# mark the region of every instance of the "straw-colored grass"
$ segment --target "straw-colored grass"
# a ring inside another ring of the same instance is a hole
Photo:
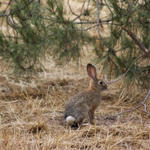
[[[88,77],[81,76],[81,79],[48,79],[43,81],[43,79],[38,81],[36,80],[37,86],[32,86],[30,85],[21,89],[19,84],[15,86],[15,82],[11,82],[3,77],[1,81],[1,89],[0,112],[0,149],[27,150],[33,150],[37,149],[38,150],[61,149],[65,150],[74,149],[88,149],[113,150],[132,149],[136,150],[143,149],[148,150],[150,146],[150,119],[146,114],[142,114],[140,111],[136,111],[125,114],[115,119],[111,119],[107,117],[130,107],[135,107],[126,102],[118,103],[120,94],[119,85],[114,85],[110,86],[108,91],[104,92],[102,95],[102,101],[100,106],[97,110],[95,116],[96,125],[85,124],[79,129],[73,130],[68,127],[64,124],[63,117],[64,108],[65,104],[70,97],[81,90],[88,86]],[[143,98],[144,94],[140,94],[139,100]]]
[[[143,100],[147,93],[141,93],[131,86],[132,92],[128,93],[129,89],[121,93],[120,87],[122,87],[121,83],[116,83],[111,85],[108,90],[102,93],[102,101],[95,114],[95,125],[85,124],[79,129],[73,130],[66,126],[63,119],[64,106],[70,97],[88,86],[89,79],[86,73],[86,64],[92,60],[90,51],[90,47],[86,50],[86,54],[78,66],[71,62],[70,64],[59,67],[55,65],[51,58],[47,59],[50,61],[44,61],[43,65],[47,68],[40,73],[40,74],[29,79],[27,78],[13,78],[9,73],[10,70],[5,63],[0,67],[0,138],[0,150],[48,150],[52,149],[63,150],[74,150],[78,149],[83,150],[150,150],[150,117],[141,111],[137,110],[117,117],[118,118],[111,118],[107,117],[122,111],[135,107],[137,103]],[[73,8],[78,11],[77,1],[73,0],[72,5],[77,6]],[[102,73],[98,65],[98,73]]]

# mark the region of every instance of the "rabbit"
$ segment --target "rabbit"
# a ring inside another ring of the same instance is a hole
[[[64,118],[66,123],[70,126],[76,128],[78,128],[82,123],[85,119],[89,119],[87,120],[91,123],[89,124],[94,124],[94,113],[96,109],[99,105],[101,100],[101,91],[106,90],[107,88],[107,84],[101,80],[100,81],[97,77],[96,68],[91,64],[87,64],[87,72],[90,78],[91,78],[89,88],[73,96],[66,105],[65,108]]]

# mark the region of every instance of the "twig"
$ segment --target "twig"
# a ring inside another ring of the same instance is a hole
[[[90,0],[88,0],[88,2],[86,10],[88,10],[90,2]]]
[[[4,15],[11,4],[12,2],[12,0],[10,0],[4,12]]]
[[[97,24],[97,21],[85,21],[87,20],[79,22],[74,22],[74,24]],[[106,19],[108,20],[104,20],[102,21],[101,19],[100,24],[104,23],[108,23],[113,21],[110,19]]]
[[[147,107],[146,102],[150,96],[150,90],[149,90],[146,96],[142,102],[137,106],[134,108],[127,110],[124,111],[116,114],[116,115],[106,117],[106,119],[113,118],[115,118],[126,113],[132,112],[142,107],[143,106],[144,106],[144,110],[141,110],[144,112],[148,114],[149,116],[150,114],[150,112],[147,111]]]
[[[0,17],[7,17],[11,15],[12,14],[0,14]]]
[[[72,9],[70,4],[70,0],[67,1],[69,2],[67,2],[70,10],[73,15],[78,16]]]
[[[109,10],[112,16],[112,20],[113,20],[113,16],[114,16],[113,12],[108,4],[106,0],[104,0],[105,2],[105,4]]]
[[[127,32],[127,33],[135,42],[140,48],[142,50],[146,53],[149,58],[150,56],[150,50],[147,49],[140,41],[132,32],[128,30],[124,27],[122,27],[123,30]]]
[[[85,4],[86,0],[84,2],[82,6],[81,11],[79,15],[75,13],[72,9],[70,4],[70,0],[68,0],[68,5],[71,12],[74,16],[77,16],[72,20],[73,22],[79,18],[83,15],[83,12],[82,11]]]
[[[6,10],[11,3],[12,0],[10,0],[10,1],[7,7],[4,12],[4,14],[0,14],[0,17],[8,17],[14,14],[13,10],[12,12],[11,10],[10,13],[6,14]],[[26,6],[21,7],[16,11],[21,11],[22,10],[32,3],[33,1],[34,0],[30,0]]]
[[[88,0],[87,8],[86,8],[84,12],[83,13],[83,8],[85,4],[85,0],[82,6],[81,12],[80,15],[79,15],[72,20],[73,22],[80,18],[84,13],[86,11],[88,11],[88,7],[89,7],[90,0]]]
[[[7,17],[11,15],[6,13],[6,12],[9,6],[11,5],[12,1],[13,0],[11,0],[6,4],[8,4],[4,11],[3,10],[3,14],[0,14],[0,17],[6,17],[7,15]]]
[[[94,25],[84,29],[75,29],[78,31],[85,31],[89,30],[98,26],[97,24],[95,25]]]
[[[100,26],[99,28],[100,22],[100,16],[99,12],[100,14],[99,5],[99,0],[96,0],[97,13],[97,27],[99,36],[100,38]]]
[[[147,95],[143,101],[143,102],[140,103],[144,106],[144,112],[148,113],[149,115],[150,113],[148,112],[147,111],[147,105],[145,104],[150,95],[150,89]]]
[[[120,76],[116,79],[109,81],[107,79],[107,75],[104,75],[105,80],[107,84],[111,84],[115,82],[117,82],[127,75],[127,74],[130,70],[134,63],[141,58],[142,58],[146,55],[145,54],[143,55],[138,57],[134,60],[133,61],[129,67],[128,67],[127,71]]]

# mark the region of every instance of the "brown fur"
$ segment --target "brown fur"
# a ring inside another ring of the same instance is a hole
[[[101,98],[100,92],[103,90],[107,89],[107,85],[102,81],[98,79],[97,78],[96,69],[93,65],[89,64],[87,66],[87,72],[88,74],[91,78],[90,84],[88,89],[84,90],[84,91],[77,94],[71,98],[65,108],[65,119],[69,116],[70,116],[76,119],[75,120],[74,124],[70,123],[72,124],[67,123],[72,126],[75,124],[76,124],[80,125],[83,121],[83,120],[88,118],[90,123],[93,124],[94,124],[94,113],[97,107],[99,106]]]

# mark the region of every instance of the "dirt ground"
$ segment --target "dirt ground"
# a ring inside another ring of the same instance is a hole
[[[73,95],[87,87],[89,78],[86,75],[86,78],[76,79],[51,79],[43,81],[36,81],[38,86],[28,86],[23,88],[19,85],[9,82],[5,77],[1,77],[0,112],[0,149],[15,150],[23,149],[24,150],[38,150],[61,149],[67,150],[74,149],[89,150],[93,149],[108,150],[125,150],[129,149],[140,150],[148,150],[150,147],[150,116],[147,115],[140,110],[133,111],[119,116],[115,118],[110,117],[124,110],[128,110],[134,106],[125,101],[127,98],[122,99],[122,101],[119,101],[120,97],[120,90],[118,89],[118,85],[113,85],[109,87],[108,91],[103,92],[101,105],[98,108],[95,115],[95,125],[91,125],[86,123],[82,125],[79,129],[73,130],[65,125],[63,118],[64,107],[69,98]],[[143,99],[143,95],[138,96],[139,101]]]

